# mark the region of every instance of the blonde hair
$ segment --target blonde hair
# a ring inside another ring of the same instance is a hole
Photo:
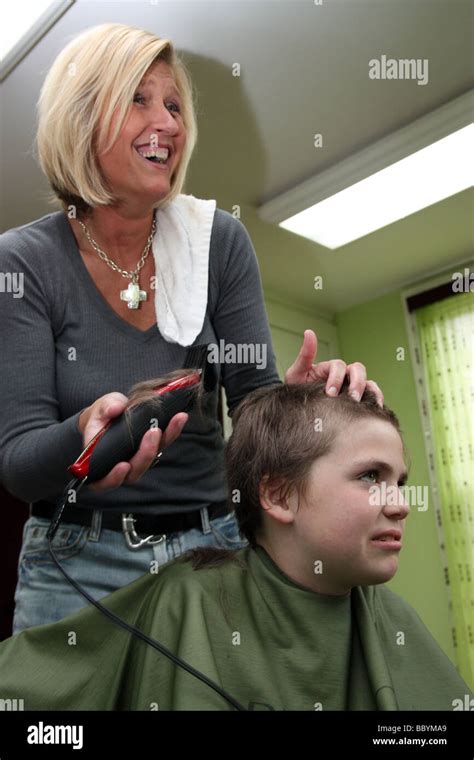
[[[71,205],[86,213],[90,207],[113,204],[118,200],[107,186],[97,160],[97,152],[107,151],[114,143],[130,110],[135,92],[147,70],[157,59],[166,61],[170,67],[181,96],[181,113],[186,133],[186,141],[180,163],[171,180],[170,192],[153,206],[157,208],[170,202],[180,193],[184,184],[188,167],[197,139],[197,124],[193,99],[194,95],[192,82],[184,64],[177,54],[170,40],[160,38],[145,30],[118,23],[109,23],[90,28],[73,38],[57,57],[51,67],[43,84],[38,102],[38,126],[35,145],[38,161],[54,192],[50,199],[55,205],[60,204],[66,212]],[[107,145],[106,141],[113,114],[117,108],[117,118],[114,130]]]

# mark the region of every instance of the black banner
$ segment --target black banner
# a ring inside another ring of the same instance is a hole
[[[351,712],[278,713],[262,709],[265,714],[255,715],[227,712],[32,712],[12,711],[0,713],[0,760],[17,760],[25,755],[41,757],[96,757],[98,752],[119,753],[120,758],[142,756],[147,749],[162,753],[164,749],[174,750],[180,757],[185,750],[212,755],[217,749],[220,753],[246,755],[259,746],[267,752],[285,749],[293,754],[310,753],[310,758],[340,756],[344,753],[363,757],[382,757],[436,758],[441,757],[472,760],[474,750],[473,733],[473,717],[468,711],[450,712],[405,712],[387,713]]]

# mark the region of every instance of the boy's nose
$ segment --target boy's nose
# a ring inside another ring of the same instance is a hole
[[[383,510],[386,515],[392,517],[397,516],[401,520],[405,519],[409,513],[410,507],[401,489],[397,489],[396,499],[392,498],[387,498],[383,506]]]

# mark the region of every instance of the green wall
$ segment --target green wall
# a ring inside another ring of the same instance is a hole
[[[295,360],[301,348],[305,329],[313,329],[318,338],[318,345],[316,361],[324,361],[338,355],[340,350],[334,318],[327,315],[319,315],[288,304],[265,292],[265,300],[276,358],[278,371],[282,380],[287,369]]]
[[[439,644],[454,662],[447,591],[444,583],[438,537],[419,413],[401,296],[397,291],[337,314],[336,321],[341,357],[347,363],[359,361],[366,365],[368,377],[376,381],[383,391],[386,405],[394,410],[398,417],[411,462],[408,485],[429,486],[429,509],[425,512],[420,512],[413,506],[407,521],[405,537],[398,574],[388,585],[414,607]],[[405,361],[397,361],[396,353],[399,346],[405,349]]]

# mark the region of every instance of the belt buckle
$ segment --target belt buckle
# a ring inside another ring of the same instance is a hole
[[[156,545],[166,540],[166,534],[155,535],[157,536],[151,535],[142,539],[140,538],[135,529],[136,518],[131,514],[122,513],[122,530],[124,534],[126,543],[130,549],[137,550],[146,545]]]

